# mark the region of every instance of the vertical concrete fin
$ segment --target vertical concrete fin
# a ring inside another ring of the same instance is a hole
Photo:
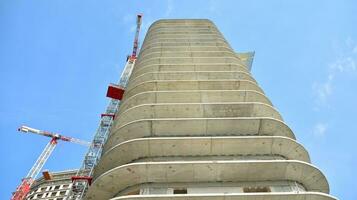
[[[237,53],[236,52],[237,57],[241,60],[249,71],[251,71],[253,61],[255,53],[255,51],[251,51],[253,52]]]

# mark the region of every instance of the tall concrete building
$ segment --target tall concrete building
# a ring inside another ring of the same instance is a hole
[[[249,70],[251,61],[250,54],[236,54],[214,24],[208,20],[159,20],[152,24],[146,36],[109,136],[104,148],[102,157],[95,169],[94,181],[85,198],[90,200],[119,199],[137,200],[142,199],[229,200],[264,200],[268,199],[277,200],[287,199],[292,200],[327,200],[336,199],[329,195],[329,185],[323,173],[316,167],[311,164],[308,153],[304,147],[296,141],[293,133],[253,78]]]

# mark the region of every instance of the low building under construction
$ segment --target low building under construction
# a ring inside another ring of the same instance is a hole
[[[68,171],[50,172],[45,171],[41,177],[35,180],[35,181],[32,185],[31,189],[26,198],[26,200],[66,200],[69,193],[72,188],[72,182],[71,178],[77,173],[77,170],[66,170]]]

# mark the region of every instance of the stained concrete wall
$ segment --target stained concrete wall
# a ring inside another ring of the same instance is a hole
[[[208,20],[159,20],[150,27],[144,41],[108,139],[105,145],[102,158],[95,169],[94,182],[87,194],[86,199],[105,199],[119,197],[114,199],[174,199],[182,197],[175,195],[158,196],[149,191],[167,191],[179,184],[187,189],[184,199],[225,199],[227,193],[232,193],[231,199],[248,199],[242,188],[254,186],[270,187],[269,192],[261,193],[250,193],[249,199],[259,198],[265,195],[271,199],[287,198],[292,199],[334,199],[328,195],[329,187],[326,179],[319,169],[309,163],[310,161],[307,151],[296,141],[294,135],[250,73],[250,67],[252,54],[236,54],[214,24]],[[287,181],[299,186],[297,190],[291,188],[285,191],[300,193],[285,196],[282,181]],[[161,188],[152,189],[150,184],[159,184]],[[214,184],[207,188],[205,184]],[[206,196],[213,192],[215,196]],[[189,196],[194,194],[196,198]]]

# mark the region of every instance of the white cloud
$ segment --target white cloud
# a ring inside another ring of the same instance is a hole
[[[217,14],[218,12],[218,7],[219,3],[221,3],[220,1],[210,0],[208,4],[208,9],[210,12],[215,13]]]
[[[319,105],[326,105],[327,103],[328,97],[332,94],[333,88],[332,83],[332,79],[331,81],[327,81],[323,83],[314,83],[313,88],[314,89],[317,96],[317,98],[316,100]]]
[[[347,51],[345,52],[338,58],[328,66],[328,72],[325,81],[321,82],[315,82],[312,87],[316,96],[316,102],[318,106],[325,106],[329,107],[329,99],[333,94],[335,87],[336,89],[335,82],[336,84],[335,78],[350,72],[356,71],[357,67],[357,45],[353,45],[356,43],[349,37],[346,41]]]
[[[353,53],[356,54],[357,54],[357,44],[353,49]]]
[[[131,26],[129,27],[131,28],[127,29],[130,33],[134,33],[136,29],[136,15],[135,15],[131,13],[129,14],[127,14],[123,16],[121,20],[122,20],[122,23],[126,26]]]
[[[135,19],[136,16],[130,13],[131,14],[127,14],[122,17],[122,21],[124,24],[133,23]]]
[[[318,123],[316,124],[315,125],[313,130],[313,134],[318,137],[322,137],[326,135],[326,132],[328,128],[328,124],[324,123]]]
[[[209,4],[209,11],[214,12],[216,11],[216,7],[213,1],[211,0]]]
[[[348,46],[352,46],[354,43],[354,41],[350,36],[346,38],[348,39],[345,40],[345,44]]]
[[[132,24],[134,25],[131,25],[129,31],[132,33],[136,31],[137,24],[136,26],[136,24]]]
[[[354,57],[350,56],[345,56],[347,57],[344,57],[331,64],[329,68],[332,72],[330,73],[334,73],[334,71],[338,70],[338,72],[347,72],[356,70],[356,61]]]
[[[167,0],[167,7],[165,13],[165,17],[166,17],[170,16],[174,8],[173,1],[171,0]]]

